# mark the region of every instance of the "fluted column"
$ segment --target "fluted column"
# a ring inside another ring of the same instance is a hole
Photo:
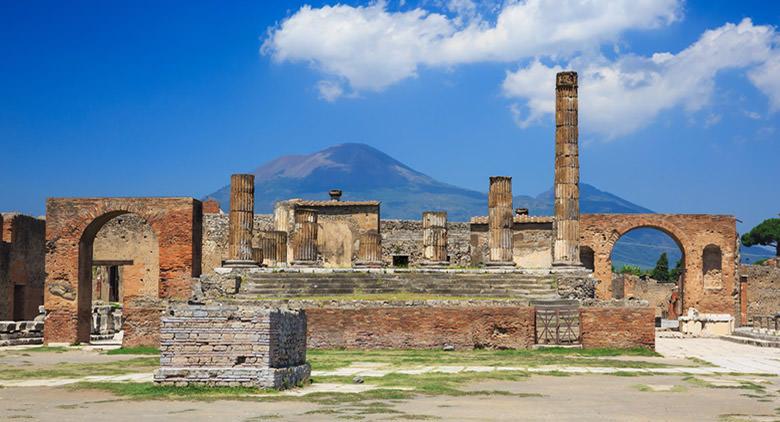
[[[490,184],[488,200],[489,214],[489,239],[490,258],[486,265],[493,266],[514,266],[513,257],[513,249],[512,232],[513,218],[512,195],[511,177],[501,176],[490,177]]]
[[[231,191],[230,202],[228,258],[225,262],[225,266],[233,267],[254,266],[258,265],[253,256],[252,243],[254,212],[254,175],[248,174],[233,174],[231,178]]]
[[[435,266],[448,265],[447,256],[448,237],[447,226],[447,213],[443,211],[438,212],[432,211],[427,211],[422,213],[423,243],[423,265],[430,266]]]
[[[293,265],[302,266],[311,266],[316,265],[318,256],[317,243],[318,228],[317,217],[317,211],[309,209],[295,209],[295,224],[293,236]]]
[[[560,266],[580,266],[579,247],[579,166],[578,143],[578,80],[576,72],[561,72],[556,75],[556,111],[555,178],[554,182],[555,198],[555,239],[553,251],[553,265]]]
[[[285,266],[287,262],[287,232],[283,231],[265,231],[261,233],[261,245],[263,252],[264,263],[266,266],[273,267]]]
[[[382,266],[381,253],[381,235],[376,231],[369,231],[360,235],[359,240],[358,256],[354,266],[359,267],[368,267],[377,268]]]

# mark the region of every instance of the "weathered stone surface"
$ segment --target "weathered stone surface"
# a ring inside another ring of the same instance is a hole
[[[688,308],[693,307],[704,313],[735,313],[735,284],[736,264],[739,259],[737,245],[736,219],[732,216],[713,215],[655,214],[583,214],[580,221],[580,238],[581,246],[592,251],[594,262],[594,275],[599,281],[597,288],[597,298],[608,299],[612,297],[611,287],[612,273],[611,254],[615,244],[621,236],[633,229],[640,227],[649,227],[661,230],[677,242],[685,256],[684,266],[682,299],[684,312]],[[722,283],[715,285],[705,286],[703,261],[704,251],[709,244],[720,248]]]
[[[490,177],[490,186],[488,196],[488,208],[489,212],[488,221],[488,243],[490,252],[489,259],[486,263],[487,265],[506,266],[514,266],[513,255],[513,244],[512,227],[513,223],[512,190],[511,177],[500,176]]]
[[[235,174],[231,176],[231,205],[229,217],[229,229],[228,258],[227,263],[250,265],[255,261],[253,261],[252,245],[254,214],[254,175],[250,174]]]
[[[0,319],[15,320],[33,319],[36,315],[39,306],[43,304],[43,294],[45,274],[44,268],[45,246],[45,220],[15,213],[6,213],[0,216]]]
[[[377,268],[382,266],[381,251],[381,236],[378,232],[372,231],[361,234],[359,241],[358,256],[355,265],[361,267],[370,267]]]
[[[421,265],[425,260],[423,250],[423,233],[422,220],[381,220],[381,226],[383,257],[386,266],[391,266],[394,255],[409,256],[409,262],[411,266]],[[472,265],[470,239],[469,223],[447,221],[447,235],[449,263],[454,266],[468,267]]]
[[[780,268],[773,266],[764,265],[760,266],[756,265],[742,265],[739,269],[740,276],[746,276],[745,306],[746,322],[749,323],[757,317],[764,317],[780,313]]]
[[[293,265],[302,265],[304,266],[317,264],[318,256],[317,242],[318,234],[318,216],[316,211],[312,209],[299,209],[295,209],[295,228],[292,237],[293,259]]]
[[[162,318],[160,331],[161,367],[155,374],[155,382],[164,385],[178,385],[241,386],[267,388],[287,388],[307,382],[311,370],[306,360],[306,314],[302,311],[263,308],[259,306],[183,305],[179,304],[170,307]]]
[[[423,240],[423,264],[430,265],[447,265],[448,254],[447,250],[448,246],[447,213],[443,211],[425,211],[422,216]]]
[[[553,265],[574,266],[580,265],[579,246],[579,173],[578,136],[578,80],[576,72],[561,72],[556,75],[556,112],[554,202],[555,214],[555,238],[553,248]]]
[[[49,313],[45,329],[46,342],[88,342],[90,334],[91,310],[91,274],[93,241],[100,228],[112,219],[120,215],[130,213],[140,216],[151,226],[159,242],[159,298],[188,298],[191,294],[191,278],[200,274],[202,211],[200,202],[191,198],[50,198],[47,203],[46,240],[47,240],[45,306]],[[125,309],[126,319],[133,320],[132,309]],[[132,335],[124,337],[126,342],[133,342]],[[125,285],[126,290],[133,287]]]
[[[654,309],[650,307],[584,307],[580,309],[581,341],[584,348],[622,348],[645,347],[653,349],[655,345],[655,318]]]

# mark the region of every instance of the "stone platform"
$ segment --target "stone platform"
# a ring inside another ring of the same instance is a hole
[[[214,305],[178,305],[171,306],[161,321],[161,350],[160,369],[155,372],[154,380],[157,384],[183,386],[189,385],[232,386],[283,389],[300,385],[308,381],[311,367],[306,362],[306,316],[304,311],[273,309],[255,306],[251,307]]]

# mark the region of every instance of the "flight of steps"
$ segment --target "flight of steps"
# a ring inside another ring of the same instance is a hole
[[[742,327],[735,329],[731,335],[721,336],[721,339],[733,342],[763,347],[771,347],[780,348],[780,330],[757,330],[750,327]]]
[[[455,272],[398,272],[392,273],[370,272],[329,272],[322,273],[268,272],[250,273],[242,280],[238,296],[245,298],[259,297],[266,298],[292,298],[306,296],[320,296],[394,294],[402,293],[454,297],[481,298],[507,298],[532,300],[557,298],[557,291],[554,286],[554,278],[551,274]]]

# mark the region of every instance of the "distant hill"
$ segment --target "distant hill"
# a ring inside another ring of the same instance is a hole
[[[450,221],[468,221],[469,217],[487,214],[487,194],[444,183],[413,169],[388,155],[366,144],[344,143],[311,154],[283,156],[268,162],[255,169],[255,212],[260,213],[272,213],[275,201],[293,198],[312,199],[328,199],[327,190],[338,188],[344,191],[343,200],[362,200],[369,199],[381,201],[381,216],[386,219],[419,219],[424,210],[447,210]],[[670,252],[677,247],[669,238],[655,230],[642,229],[631,232],[622,238],[615,252],[616,266],[635,261],[643,266],[653,266],[661,251],[669,249],[671,266],[680,256]],[[582,213],[652,213],[653,211],[582,182],[580,186],[580,204]],[[535,196],[519,195],[514,197],[514,207],[527,207],[532,215],[553,215],[554,192],[552,188]],[[225,211],[229,208],[229,185],[205,196],[217,199]]]

